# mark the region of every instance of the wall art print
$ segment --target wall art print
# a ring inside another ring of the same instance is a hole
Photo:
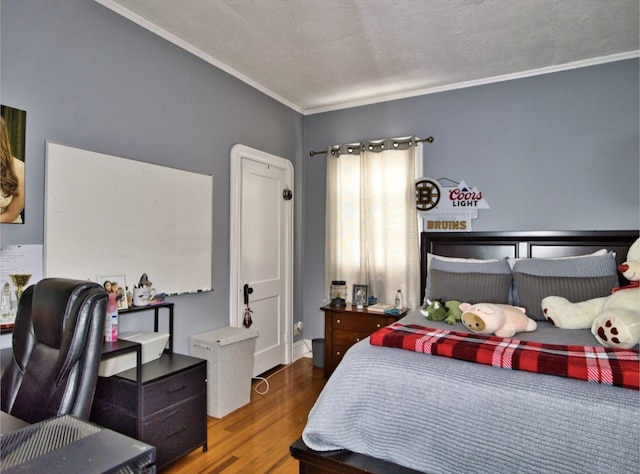
[[[1,163],[0,168],[1,179],[0,186],[0,223],[20,224],[25,222],[26,168],[25,164],[26,118],[26,111],[17,109],[6,105],[0,105],[0,112],[1,117],[0,124]]]

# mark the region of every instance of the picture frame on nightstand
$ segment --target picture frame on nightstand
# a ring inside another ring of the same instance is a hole
[[[358,284],[354,284],[353,287],[352,300],[352,304],[361,307],[367,306],[368,298],[368,285]]]

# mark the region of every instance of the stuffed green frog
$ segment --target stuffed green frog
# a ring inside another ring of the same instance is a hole
[[[461,321],[462,310],[459,308],[462,303],[456,300],[451,300],[444,302],[439,299],[432,300],[434,301],[427,300],[428,306],[425,308],[421,308],[421,312],[429,319],[435,321],[445,321],[447,324],[454,325],[459,321]]]

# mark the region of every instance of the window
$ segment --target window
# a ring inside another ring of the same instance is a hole
[[[414,308],[419,305],[419,245],[418,222],[415,197],[415,180],[422,170],[422,146],[412,139],[392,140],[337,147],[328,152],[327,165],[326,251],[325,275],[327,292],[331,280],[346,280],[349,287],[355,284],[369,284],[369,294],[378,298],[379,302],[391,303],[394,299],[396,290],[401,288],[406,306]],[[347,148],[353,148],[353,152],[348,152]]]

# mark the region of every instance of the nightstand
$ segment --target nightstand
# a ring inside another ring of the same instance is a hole
[[[369,312],[367,308],[359,309],[355,306],[348,304],[343,307],[322,306],[321,310],[325,312],[325,337],[324,360],[324,376],[328,379],[341,360],[348,348],[383,327],[390,325],[408,313],[409,308],[403,308],[398,315],[394,315],[376,312]]]

